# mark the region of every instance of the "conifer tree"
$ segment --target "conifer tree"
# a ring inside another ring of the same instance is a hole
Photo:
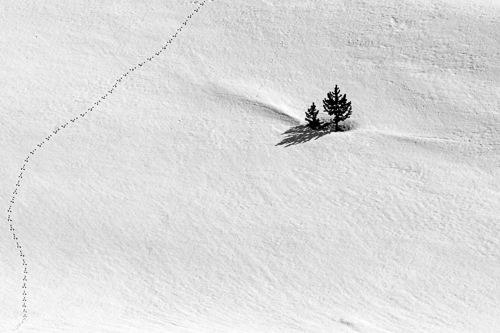
[[[340,91],[336,84],[334,92],[330,92],[327,94],[327,98],[323,100],[324,111],[333,117],[332,121],[335,125],[335,131],[340,130],[338,125],[340,121],[344,121],[349,118],[352,112],[351,102],[347,102],[346,95],[341,96]]]
[[[314,102],[313,102],[310,108],[305,112],[306,116],[305,120],[308,122],[308,126],[314,129],[317,129],[321,124],[320,120],[317,117],[319,111],[317,110],[315,105]]]

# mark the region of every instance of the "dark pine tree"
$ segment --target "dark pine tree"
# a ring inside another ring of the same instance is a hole
[[[320,121],[317,117],[319,111],[317,110],[315,105],[314,102],[313,102],[310,108],[305,112],[306,116],[305,120],[308,122],[308,126],[314,129],[316,129],[320,127],[321,126],[321,122]]]
[[[330,116],[334,115],[332,120],[335,125],[335,131],[340,130],[338,125],[340,121],[344,121],[349,118],[352,112],[351,102],[347,102],[346,95],[341,96],[340,91],[336,84],[334,92],[330,92],[327,94],[327,98],[323,100],[323,105],[325,113],[326,111]]]

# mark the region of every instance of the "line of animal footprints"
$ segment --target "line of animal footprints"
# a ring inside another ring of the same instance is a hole
[[[21,167],[21,171],[18,177],[19,178],[16,184],[16,187],[13,192],[13,196],[10,202],[11,204],[7,211],[8,213],[7,220],[10,226],[10,230],[12,233],[12,237],[15,242],[16,240],[16,247],[19,251],[19,255],[22,260],[22,263],[24,267],[24,273],[22,289],[23,289],[23,298],[22,303],[23,315],[22,324],[27,318],[27,311],[26,307],[27,301],[26,297],[27,295],[26,291],[27,289],[27,280],[28,282],[27,276],[28,272],[26,258],[25,260],[25,255],[22,250],[22,246],[20,245],[19,240],[15,232],[15,228],[14,228],[12,223],[13,221],[11,217],[12,210],[12,206],[15,202],[16,195],[18,194],[18,188],[21,184],[20,179],[24,178],[23,177],[23,173],[26,169],[26,164],[29,160],[29,155],[25,160],[26,163]]]
[[[28,279],[27,278],[28,274],[27,263],[25,258],[25,254],[22,251],[22,246],[18,243],[18,238],[15,233],[15,229],[11,223],[10,225],[10,229],[12,232],[13,238],[16,242],[16,247],[19,251],[19,255],[22,260],[22,263],[24,267],[24,272],[23,283],[22,287],[23,291],[22,297],[23,296],[22,302],[23,314],[23,321],[26,320],[27,316],[27,312],[26,307],[27,300],[26,298],[27,294],[26,289],[27,291],[27,283]],[[8,216],[8,221],[12,222],[12,220],[10,214]],[[9,210],[11,210],[11,207],[9,207]]]
[[[26,259],[21,246],[15,233],[15,228],[13,227],[11,215],[12,211],[12,206],[15,202],[15,198],[18,193],[18,188],[21,184],[19,179],[22,179],[23,171],[25,171],[26,165],[29,161],[30,156],[28,155],[24,161],[26,163],[21,167],[21,172],[18,177],[19,178],[16,184],[16,188],[13,192],[13,196],[10,202],[11,204],[7,210],[8,214],[7,220],[10,225],[10,230],[13,236],[13,240],[16,241],[16,247],[19,251],[19,255],[22,260],[22,263],[24,267],[24,274],[22,287],[23,291],[22,295],[23,297],[22,302],[23,318],[18,327],[27,320],[27,282],[27,276],[28,272]],[[145,61],[131,68],[119,78],[109,91],[104,95],[91,107],[84,112],[80,113],[80,117],[84,117],[88,112],[92,112],[96,106],[117,88],[118,84],[130,73],[136,70],[138,65],[141,67],[147,62]],[[152,56],[147,58],[147,61],[151,61],[155,56],[159,56],[163,50],[165,50],[182,29],[182,25],[177,31],[166,43],[162,48]],[[200,8],[204,5],[207,0],[203,0],[189,17],[182,23],[185,27],[194,14],[194,12],[198,12]],[[56,128],[53,133],[46,137],[44,141],[43,141],[36,145],[41,148],[45,141],[49,141],[53,135],[57,134],[62,128]],[[79,116],[69,120],[73,123],[80,118]],[[37,149],[37,148],[30,151],[30,155],[34,155]],[[70,122],[67,122],[60,127],[66,128]]]
[[[144,61],[135,66],[131,68],[124,74],[120,77],[108,92],[104,95],[91,107],[84,112],[80,114],[80,117],[84,117],[88,112],[92,112],[96,106],[98,106],[102,100],[105,100],[107,96],[113,92],[115,88],[117,88],[119,83],[130,73],[136,70],[137,66],[141,67],[147,62]],[[176,33],[171,37],[161,49],[152,56],[147,58],[147,61],[152,61],[155,57],[160,55],[162,51],[166,49],[171,42],[176,38],[179,32],[181,32],[183,27],[182,26],[178,28]],[[198,12],[205,3],[207,1],[202,1],[192,14],[188,15],[188,18],[182,23],[185,27],[190,19],[194,16],[194,12]],[[80,118],[78,116],[76,117],[69,120],[73,123]],[[53,131],[54,134],[56,134],[61,130],[58,128]],[[69,123],[68,122],[60,127],[65,128]],[[44,142],[41,142],[38,147],[42,146]],[[36,149],[31,152],[33,155]],[[47,142],[50,138],[51,134],[47,139]]]

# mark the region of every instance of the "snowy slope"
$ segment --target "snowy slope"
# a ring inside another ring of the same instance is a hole
[[[496,1],[362,1],[228,1],[135,1],[109,2],[73,0],[71,6],[52,1],[34,3],[23,0],[0,3],[0,99],[2,108],[0,120],[0,202],[4,206],[3,227],[0,231],[0,331],[30,332],[433,332],[500,332],[500,7]],[[319,106],[336,83],[353,103],[352,131],[314,133],[303,126],[304,112],[313,101]]]

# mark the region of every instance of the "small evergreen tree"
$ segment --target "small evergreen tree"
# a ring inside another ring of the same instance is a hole
[[[341,96],[340,91],[336,84],[334,92],[330,92],[327,94],[327,98],[323,100],[324,111],[328,113],[330,116],[334,116],[332,120],[335,125],[335,131],[340,130],[338,125],[340,121],[344,121],[349,118],[352,112],[351,102],[347,102],[346,95]]]
[[[305,112],[306,116],[305,120],[308,122],[308,126],[314,129],[317,129],[321,124],[320,120],[317,117],[319,111],[317,110],[315,105],[314,102],[313,102],[310,108]]]

